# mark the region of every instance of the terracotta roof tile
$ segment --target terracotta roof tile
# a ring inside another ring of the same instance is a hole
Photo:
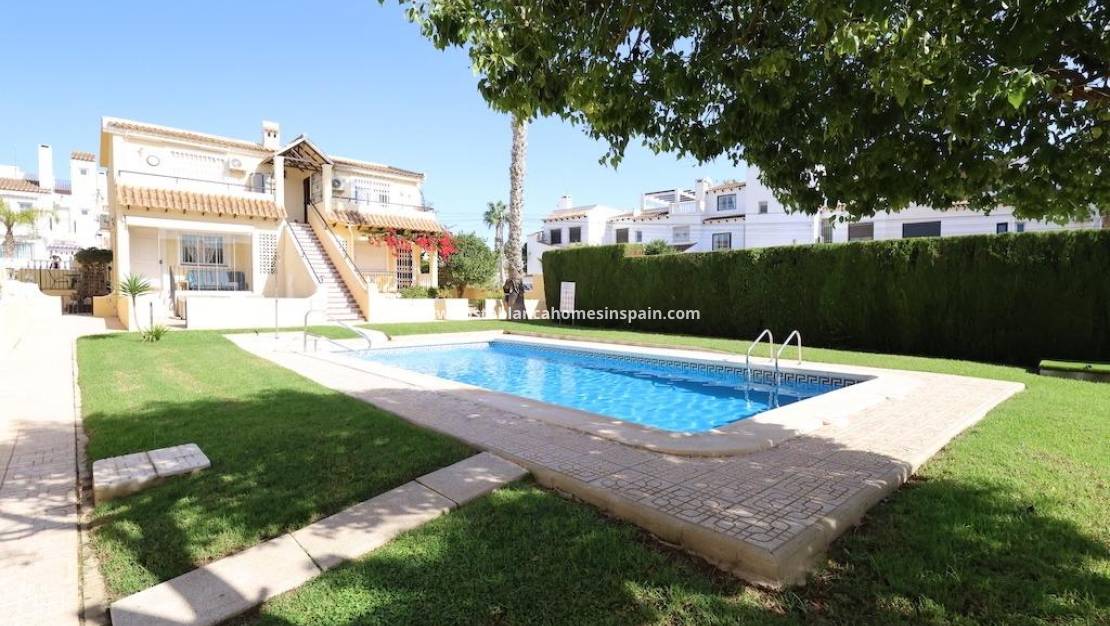
[[[93,153],[84,151],[73,151],[71,154],[71,159],[74,160],[94,162],[96,161],[96,157]]]
[[[147,124],[124,120],[112,119],[105,122],[105,130],[129,131],[164,137],[180,139],[225,147],[230,147],[257,151],[272,152],[263,148],[260,144],[251,141],[235,139]]]
[[[433,215],[401,215],[389,213],[375,213],[346,208],[332,209],[329,221],[351,225],[357,228],[378,229],[390,229],[429,232],[442,232],[444,229]]]
[[[424,174],[422,173],[386,165],[343,157],[329,156],[336,165],[353,167],[414,178],[424,179]]]
[[[120,185],[117,190],[119,205],[151,210],[158,209],[205,215],[221,215],[281,220],[285,217],[285,212],[273,200],[226,195],[208,194],[179,190],[148,188]]]
[[[43,189],[35,182],[24,179],[10,178],[0,178],[0,190],[12,191],[30,193],[48,193],[50,190]]]

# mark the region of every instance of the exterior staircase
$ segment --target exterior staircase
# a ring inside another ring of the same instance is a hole
[[[351,321],[362,321],[363,317],[356,301],[323,247],[316,234],[309,224],[288,222],[291,234],[300,244],[312,269],[322,282],[322,287],[327,297],[326,311],[329,318],[336,320]]]

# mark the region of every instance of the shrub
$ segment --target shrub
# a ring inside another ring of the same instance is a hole
[[[438,289],[433,287],[411,286],[398,290],[402,298],[434,298],[438,297]]]
[[[145,330],[141,331],[141,338],[144,343],[151,343],[158,342],[169,330],[166,326],[160,325],[155,325]]]
[[[644,245],[642,251],[642,255],[647,256],[663,255],[672,254],[677,251],[663,239],[655,239]]]
[[[492,280],[497,270],[498,257],[485,243],[481,238],[472,233],[463,233],[454,238],[455,253],[443,261],[440,275],[442,284],[455,289],[459,296],[468,285],[484,285]]]
[[[699,309],[700,320],[635,320],[620,325],[645,330],[753,339],[763,328],[770,328],[780,340],[792,329],[798,329],[807,344],[871,351],[926,355],[1034,365],[1042,358],[1103,359],[1110,353],[1110,231],[1073,231],[1067,232],[895,240],[812,246],[794,246],[709,253],[630,257],[622,245],[546,252],[543,259],[547,302],[558,305],[560,282],[575,281],[577,309]],[[604,326],[602,320],[575,322]]]

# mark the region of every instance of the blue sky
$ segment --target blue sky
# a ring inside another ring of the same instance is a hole
[[[466,54],[460,50],[438,51],[428,43],[396,4],[379,5],[375,0],[318,3],[284,1],[264,2],[15,2],[4,9],[8,27],[0,40],[0,51],[7,67],[5,95],[0,98],[0,163],[16,163],[33,173],[38,143],[53,144],[59,168],[71,150],[97,151],[99,117],[108,115],[257,140],[262,118],[280,122],[284,140],[305,132],[327,152],[426,172],[425,195],[436,207],[443,222],[458,231],[486,232],[479,219],[487,201],[508,198],[509,119],[491,110],[480,97]],[[723,161],[703,165],[635,147],[618,170],[597,164],[606,147],[587,138],[581,130],[555,119],[539,120],[530,128],[525,213],[530,231],[565,192],[579,204],[596,202],[631,208],[641,192],[690,184],[700,175],[720,179],[742,176],[743,171]]]

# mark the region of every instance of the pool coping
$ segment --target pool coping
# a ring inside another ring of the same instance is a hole
[[[813,432],[825,425],[839,422],[878,403],[903,396],[921,384],[910,377],[900,376],[894,371],[822,363],[819,368],[794,365],[779,367],[781,372],[795,374],[819,374],[856,378],[858,382],[715,428],[695,433],[668,431],[582,410],[488,389],[354,357],[340,350],[339,345],[330,345],[316,355],[342,365],[420,388],[445,392],[465,392],[468,398],[495,408],[636,447],[681,456],[731,456],[756,452],[773,447],[788,439]],[[495,341],[522,345],[566,348],[602,354],[663,359],[712,366],[745,367],[744,357],[676,348],[657,348],[506,334],[498,331],[483,333],[427,335],[396,338],[379,350],[468,344]],[[770,359],[752,357],[752,369],[771,370],[773,363]]]
[[[227,338],[246,350],[288,368],[320,384],[393,413],[417,425],[453,437],[528,468],[540,484],[579,499],[641,527],[668,544],[675,545],[735,575],[762,586],[777,588],[804,583],[810,572],[819,567],[829,544],[864,518],[866,511],[898,488],[917,468],[995,407],[1025,387],[1020,383],[955,375],[846,366],[837,369],[863,373],[883,371],[918,382],[906,395],[877,405],[764,451],[728,457],[684,457],[630,446],[477,402],[470,391],[436,391],[351,367],[324,354],[300,352],[299,333],[284,340],[233,334]],[[469,342],[500,333],[469,333],[458,337],[459,342]],[[392,345],[418,345],[421,340],[399,338]]]

